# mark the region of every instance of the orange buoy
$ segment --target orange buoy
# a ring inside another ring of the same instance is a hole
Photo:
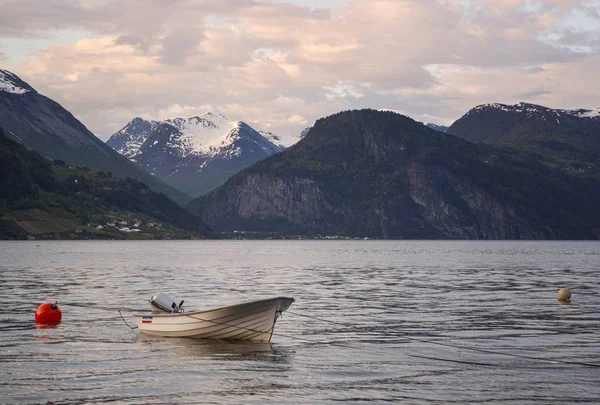
[[[40,305],[37,309],[35,313],[35,317],[36,323],[41,324],[57,324],[61,322],[62,317],[62,313],[57,304],[58,303],[45,303]]]

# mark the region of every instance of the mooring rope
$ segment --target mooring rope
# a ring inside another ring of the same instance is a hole
[[[118,311],[121,318],[126,325],[128,327],[133,330],[133,329],[137,329],[139,327],[137,326],[133,327],[129,325],[123,316],[122,316],[120,308]]]

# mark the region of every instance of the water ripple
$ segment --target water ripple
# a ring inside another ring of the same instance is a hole
[[[31,404],[125,403],[306,404],[357,403],[529,404],[600,403],[600,367],[586,367],[583,363],[600,365],[600,281],[597,270],[600,244],[584,242],[427,242],[217,241],[81,242],[0,242],[0,363],[0,403]],[[292,295],[298,300],[277,324],[271,345],[157,338],[135,334],[122,323],[118,310],[132,323],[131,314],[144,309],[150,296],[157,290],[165,290],[192,309],[202,309],[277,295]],[[64,320],[57,328],[36,329],[32,313],[41,302],[59,300]],[[569,285],[575,297],[569,306],[556,302],[557,289]]]

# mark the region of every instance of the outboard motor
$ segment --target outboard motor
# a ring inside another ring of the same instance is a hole
[[[184,311],[182,307],[184,301],[182,300],[178,306],[175,301],[170,296],[165,293],[158,292],[153,295],[150,301],[149,301],[154,312],[177,313]]]

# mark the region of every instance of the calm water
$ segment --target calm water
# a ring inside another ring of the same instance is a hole
[[[575,363],[600,364],[600,244],[577,242],[331,242],[317,241],[35,242],[0,242],[0,403],[213,403],[217,404],[426,403],[474,403],[529,404],[600,403],[600,369]],[[118,308],[132,325],[134,310],[146,309],[148,299],[158,290],[169,292],[176,300],[185,299],[188,311],[280,295],[293,295],[297,301],[277,324],[271,345],[149,338],[127,328],[117,313]],[[64,321],[55,329],[36,329],[33,319],[36,308],[41,302],[59,300]],[[571,305],[558,305],[555,292],[566,285],[574,292]],[[337,323],[299,316],[306,315]]]

